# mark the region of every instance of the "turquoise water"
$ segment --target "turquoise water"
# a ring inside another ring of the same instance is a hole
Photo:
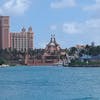
[[[0,68],[0,100],[100,100],[100,68],[73,68],[55,67],[26,67],[16,66],[18,67],[6,68]]]

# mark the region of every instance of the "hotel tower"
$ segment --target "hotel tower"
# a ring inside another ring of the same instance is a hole
[[[22,28],[21,32],[11,32],[10,35],[10,46],[12,50],[16,49],[18,51],[22,51],[31,50],[29,49],[33,50],[33,36],[34,34],[32,30],[32,27],[29,27],[27,32],[25,28]]]
[[[9,37],[9,16],[0,16],[0,49],[5,49],[9,48],[9,42],[10,44]]]

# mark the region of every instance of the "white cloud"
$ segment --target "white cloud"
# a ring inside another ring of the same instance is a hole
[[[46,42],[40,42],[42,43],[38,43],[39,48],[45,48],[46,46]]]
[[[52,2],[50,6],[52,7],[50,8],[61,8],[72,7],[76,6],[76,4],[75,0],[58,0],[54,2]]]
[[[93,41],[97,44],[100,44],[100,19],[91,19],[89,20],[88,20],[84,22],[80,23],[81,22],[75,22],[71,23],[73,22],[69,23],[65,23],[61,26],[63,26],[62,31],[65,33],[67,33],[65,34],[69,36],[70,34],[70,37],[75,38],[73,40],[77,39],[75,40],[78,41],[79,39],[79,42],[88,43],[92,41]]]
[[[89,11],[96,11],[100,10],[100,0],[95,0],[95,4],[90,5],[83,8],[84,10]]]
[[[92,30],[99,29],[100,29],[100,19],[93,19],[86,21],[86,23],[85,23],[87,28],[91,28]]]
[[[50,30],[55,31],[57,29],[57,25],[51,25],[50,28]]]
[[[80,31],[80,29],[79,24],[75,23],[64,23],[63,26],[63,31],[64,33],[73,34],[81,32]]]
[[[30,0],[5,0],[4,4],[1,5],[0,10],[0,14],[4,15],[5,14],[12,14],[19,15],[24,14],[25,11],[29,8],[30,4]]]
[[[75,22],[71,23],[73,22],[69,23],[64,23],[63,26],[63,32],[65,33],[74,34],[79,33],[77,34],[81,33],[85,33],[83,34],[88,33],[90,34],[91,32],[91,35],[96,34],[100,34],[100,19],[91,19],[89,20],[88,20],[82,23]]]

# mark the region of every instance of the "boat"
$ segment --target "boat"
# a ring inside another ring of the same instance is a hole
[[[61,61],[59,61],[56,63],[53,64],[56,66],[63,66],[63,61],[59,60]]]
[[[9,65],[3,64],[1,65],[0,66],[2,68],[9,67]]]

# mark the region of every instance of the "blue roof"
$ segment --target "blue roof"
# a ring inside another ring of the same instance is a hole
[[[91,59],[99,60],[100,59],[100,55],[96,55],[98,56],[93,56]]]
[[[83,56],[79,58],[81,59],[89,59],[93,58],[89,55],[83,55]]]
[[[94,56],[86,55],[82,55],[84,56],[80,57],[80,59],[85,59],[96,60],[100,60],[100,55]]]

